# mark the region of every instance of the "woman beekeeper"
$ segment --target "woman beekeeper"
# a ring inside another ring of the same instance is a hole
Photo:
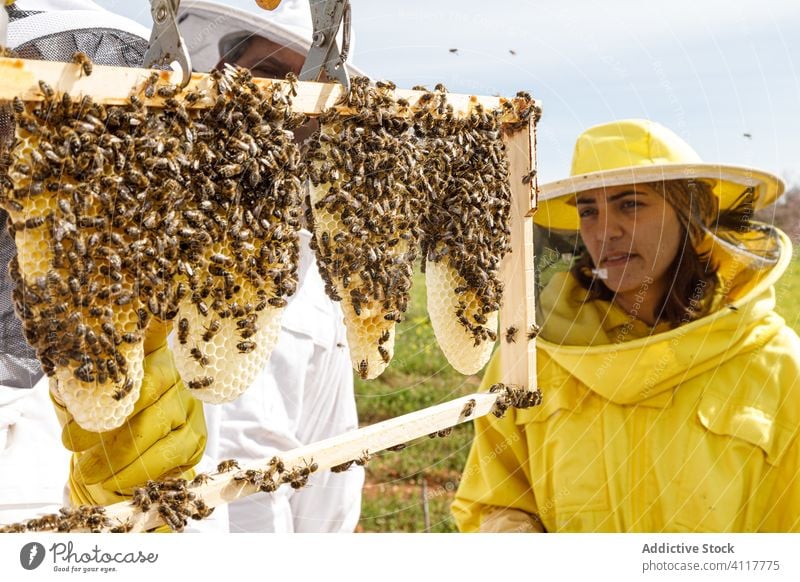
[[[580,243],[569,271],[553,274],[540,294],[541,332],[537,341],[538,381],[544,400],[540,407],[509,412],[503,419],[485,418],[475,421],[476,436],[452,510],[462,531],[641,531],[787,532],[800,530],[800,339],[775,312],[775,285],[792,258],[791,243],[780,230],[750,220],[753,211],[774,201],[783,191],[782,181],[767,173],[747,168],[707,164],[681,139],[665,127],[647,120],[625,120],[589,128],[577,140],[570,178],[542,186],[536,222],[554,232],[578,232]],[[499,362],[496,357],[483,378],[486,388],[496,382]]]

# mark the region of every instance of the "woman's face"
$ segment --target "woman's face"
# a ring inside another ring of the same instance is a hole
[[[619,295],[655,294],[648,303],[661,301],[668,289],[668,270],[683,243],[682,228],[673,208],[655,188],[642,184],[600,188],[580,193],[575,197],[580,218],[580,234],[600,277],[608,288]]]

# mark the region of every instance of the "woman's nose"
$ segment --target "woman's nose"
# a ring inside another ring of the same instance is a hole
[[[601,228],[597,228],[596,235],[598,242],[612,241],[618,239],[623,235],[624,231],[621,224],[608,213],[601,213],[599,224]]]

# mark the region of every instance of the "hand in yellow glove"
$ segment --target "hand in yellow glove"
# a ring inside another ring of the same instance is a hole
[[[184,386],[176,370],[172,353],[166,344],[167,326],[153,322],[148,328],[144,342],[144,375],[140,395],[132,413],[121,427],[107,432],[96,433],[80,428],[65,408],[56,404],[57,414],[62,425],[62,441],[65,447],[74,452],[70,469],[70,493],[73,504],[98,504],[107,505],[125,500],[133,490],[150,479],[160,480],[169,477],[192,477],[192,467],[198,463],[204,451],[207,435],[202,403],[196,400]]]

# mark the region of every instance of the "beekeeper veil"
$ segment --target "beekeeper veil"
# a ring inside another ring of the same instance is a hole
[[[20,0],[7,7],[9,18],[7,48],[14,50],[18,56],[28,59],[70,61],[75,52],[83,52],[97,64],[115,66],[140,66],[147,48],[150,31],[137,23],[104,10],[89,0]],[[15,314],[12,296],[13,284],[8,274],[8,266],[16,251],[13,239],[5,227],[0,232],[0,385],[19,388],[31,388],[41,376],[42,372],[34,351],[24,340],[20,321]],[[9,107],[0,108],[0,151],[10,146],[14,134],[13,119]],[[0,224],[4,226],[7,220],[7,213],[0,209]]]

